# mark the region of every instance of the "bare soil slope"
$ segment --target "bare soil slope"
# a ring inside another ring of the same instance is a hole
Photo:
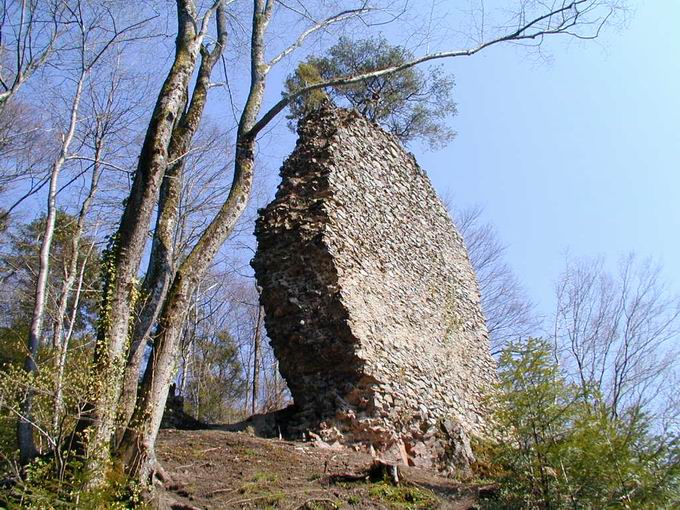
[[[230,432],[218,430],[183,430],[167,429],[160,432],[158,443],[158,458],[166,472],[168,479],[158,498],[158,505],[165,510],[216,509],[244,508],[249,509],[432,509],[436,508],[462,510],[477,508],[477,494],[485,488],[474,485],[464,485],[416,468],[403,468],[400,472],[400,483],[396,486],[388,481],[355,475],[366,473],[374,460],[369,455],[345,449],[335,450],[323,444],[257,438],[245,432]]]

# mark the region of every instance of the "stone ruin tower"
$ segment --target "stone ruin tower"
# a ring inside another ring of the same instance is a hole
[[[252,262],[260,288],[268,335],[295,402],[289,432],[316,431],[325,441],[373,448],[386,459],[448,471],[464,468],[471,459],[469,437],[486,432],[484,399],[495,379],[495,365],[490,352],[477,281],[461,238],[424,171],[394,137],[356,113],[327,106],[300,121],[297,146],[280,171],[282,179],[274,200],[261,212],[255,228],[259,247]]]

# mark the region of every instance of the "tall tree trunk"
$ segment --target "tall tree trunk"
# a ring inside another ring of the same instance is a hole
[[[280,404],[279,393],[279,385],[278,364],[278,360],[275,359],[272,366],[273,384],[273,392],[274,396],[273,401],[273,407],[275,410],[279,408]]]
[[[34,305],[27,343],[28,351],[24,366],[27,373],[35,376],[38,370],[37,359],[44,323],[45,313],[45,304],[49,273],[50,252],[55,229],[57,210],[56,197],[58,190],[58,180],[74,137],[84,82],[86,73],[83,69],[79,77],[72,102],[68,127],[63,136],[59,155],[52,165],[48,195],[47,212],[39,256],[39,267],[36,288]],[[20,460],[23,466],[30,462],[38,453],[35,445],[33,420],[33,388],[29,387],[21,407],[21,415],[17,427],[17,439],[20,452]]]
[[[158,332],[155,338],[152,354],[146,369],[141,389],[132,419],[124,434],[116,454],[125,464],[128,475],[146,484],[150,483],[155,470],[155,454],[154,445],[164,410],[177,356],[177,349],[184,319],[195,287],[209,266],[217,251],[231,231],[245,208],[252,184],[253,142],[244,141],[237,153],[236,178],[228,200],[216,217],[225,221],[216,228],[207,228],[211,235],[204,234],[190,254],[177,271],[160,316]]]
[[[156,205],[160,183],[168,165],[168,150],[175,125],[185,105],[185,92],[194,71],[199,51],[211,12],[205,15],[198,31],[195,8],[192,0],[177,0],[178,31],[174,61],[159,94],[145,138],[129,196],[117,231],[110,243],[107,271],[104,282],[94,359],[91,408],[78,427],[81,432],[89,428],[90,432],[81,435],[85,440],[85,455],[88,461],[86,468],[90,476],[89,486],[96,486],[102,482],[104,471],[110,453],[119,401],[122,390],[136,289],[136,278],[146,244],[146,236],[152,213]]]
[[[120,441],[134,410],[141,367],[146,345],[150,339],[173,274],[173,236],[168,237],[168,227],[173,228],[170,224],[176,222],[176,215],[172,210],[177,208],[178,182],[179,177],[168,170],[164,178],[160,193],[158,217],[151,252],[141,293],[143,300],[136,315],[123,380],[123,385],[119,403],[119,414],[120,422],[117,427],[116,436],[116,444]]]
[[[154,445],[164,410],[170,384],[175,368],[175,354],[190,297],[189,282],[182,279],[178,273],[175,279],[178,283],[171,288],[159,321],[159,332],[154,341],[155,346],[146,368],[136,408],[129,426],[125,430],[119,448],[118,456],[122,458],[129,474],[144,480],[150,480],[155,468],[155,456]]]
[[[253,344],[254,358],[253,367],[252,390],[252,403],[251,414],[253,415],[256,413],[259,388],[259,384],[260,352],[260,333],[262,317],[262,306],[258,304],[258,309],[254,334]]]
[[[116,454],[124,463],[128,475],[144,484],[149,484],[156,467],[154,446],[166,402],[172,374],[177,355],[177,346],[183,320],[191,295],[219,249],[229,236],[246,207],[252,190],[255,141],[250,131],[254,126],[263,101],[266,74],[269,69],[264,57],[264,36],[272,14],[274,2],[263,0],[254,0],[251,42],[251,79],[248,97],[238,126],[233,181],[227,199],[178,270],[170,289],[159,320],[159,331],[154,343],[154,349],[145,373],[144,382],[131,423],[127,429]]]
[[[179,216],[179,203],[186,155],[190,149],[192,140],[199,126],[207,100],[212,70],[226,46],[226,12],[219,6],[217,12],[218,40],[212,51],[208,51],[203,45],[200,49],[201,59],[195,86],[188,106],[174,127],[168,152],[169,165],[162,182],[159,199],[159,208],[153,242],[147,271],[142,290],[144,299],[133,328],[131,344],[125,369],[123,388],[119,404],[120,422],[116,436],[116,445],[122,439],[124,431],[133,415],[136,400],[140,368],[145,348],[151,336],[152,330],[157,320],[175,270],[174,236]],[[185,95],[185,106],[188,101]]]
[[[93,170],[88,193],[80,209],[75,230],[71,239],[71,256],[67,273],[61,288],[57,313],[55,319],[55,323],[53,343],[58,352],[56,370],[52,430],[56,435],[63,412],[63,378],[69,342],[79,299],[74,300],[73,307],[74,314],[71,321],[69,335],[62,339],[64,321],[69,301],[79,273],[80,275],[79,289],[82,284],[83,272],[87,263],[87,257],[83,260],[82,270],[78,272],[78,261],[80,253],[80,245],[85,226],[85,221],[97,192],[99,179],[101,172],[100,158],[102,149],[101,140],[96,140],[95,145],[95,150]]]

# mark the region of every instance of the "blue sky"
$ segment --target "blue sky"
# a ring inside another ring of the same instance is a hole
[[[680,201],[680,64],[680,37],[677,32],[680,2],[674,0],[634,1],[626,27],[607,31],[598,41],[578,42],[566,39],[546,41],[546,48],[552,57],[550,64],[538,62],[521,49],[509,46],[494,48],[471,58],[448,61],[445,68],[455,75],[459,115],[451,121],[459,136],[446,149],[436,152],[414,151],[440,192],[451,193],[458,207],[477,203],[485,207],[485,219],[495,225],[508,250],[508,260],[542,312],[550,313],[554,283],[564,265],[566,251],[575,256],[603,256],[614,263],[618,257],[630,251],[658,259],[665,267],[665,274],[674,289],[680,293]]]

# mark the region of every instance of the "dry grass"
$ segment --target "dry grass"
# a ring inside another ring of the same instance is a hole
[[[460,510],[476,508],[476,487],[464,485],[428,472],[412,468],[403,468],[401,485],[394,486],[384,481],[361,480],[354,482],[333,483],[334,474],[363,472],[372,462],[371,456],[349,450],[335,451],[315,447],[310,443],[304,443],[258,438],[245,433],[214,430],[182,431],[175,430],[163,430],[158,440],[158,456],[170,479],[161,498],[167,502],[171,501],[175,508],[226,509],[230,508],[304,510],[345,509],[447,509]]]

